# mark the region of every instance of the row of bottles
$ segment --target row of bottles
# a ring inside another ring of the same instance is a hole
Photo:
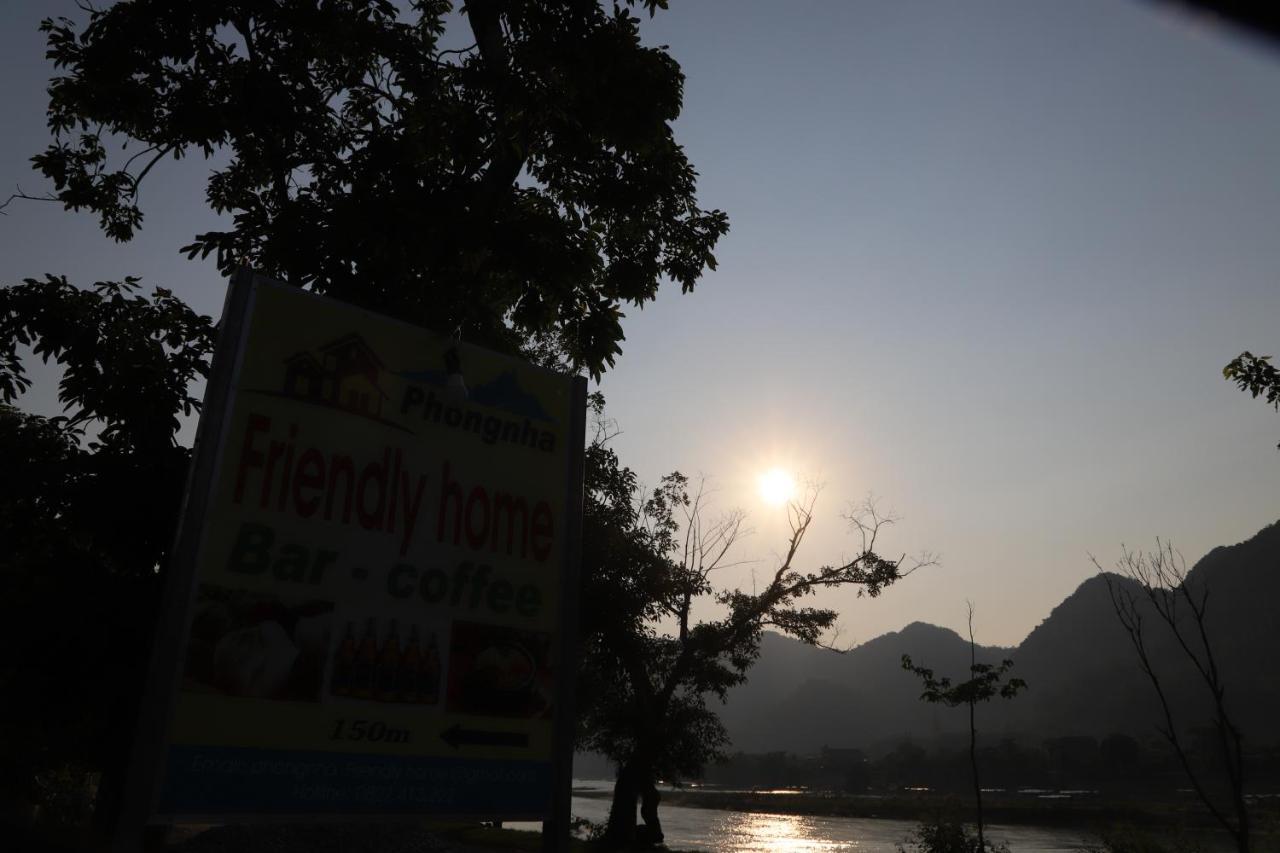
[[[362,638],[356,643],[354,622],[348,621],[344,638],[335,650],[329,691],[331,695],[384,702],[434,704],[438,703],[441,668],[436,634],[429,632],[425,648],[420,644],[418,625],[411,626],[407,640],[401,644],[396,621],[390,620],[383,641],[379,647],[376,620],[372,617],[367,620]]]

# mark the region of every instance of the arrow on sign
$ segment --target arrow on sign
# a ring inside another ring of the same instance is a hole
[[[441,733],[441,738],[455,750],[460,746],[499,746],[528,748],[529,744],[529,733],[518,732],[488,731],[462,728],[460,724],[455,724]]]

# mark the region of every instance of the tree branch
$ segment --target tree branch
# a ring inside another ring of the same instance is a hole
[[[1110,573],[1103,571],[1096,558],[1090,558],[1106,583],[1114,611],[1138,657],[1140,667],[1157,695],[1165,725],[1156,727],[1173,749],[1177,758],[1199,799],[1219,824],[1239,841],[1241,827],[1237,827],[1222,813],[1211,798],[1191,764],[1188,756],[1178,736],[1172,708],[1163,684],[1155,669],[1146,645],[1142,617],[1137,599],[1131,591],[1123,588]],[[1159,576],[1159,570],[1154,570],[1141,555],[1133,555],[1126,551],[1120,564],[1127,570],[1118,576],[1138,584],[1161,618],[1166,618],[1152,596],[1154,588],[1151,582],[1153,578]]]
[[[32,196],[25,193],[19,185],[14,192],[2,203],[0,203],[0,215],[7,215],[7,209],[12,202],[16,200],[21,200],[51,202],[57,202],[61,200],[55,196],[50,195],[40,196]]]

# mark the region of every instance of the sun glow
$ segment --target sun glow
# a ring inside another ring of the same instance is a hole
[[[773,468],[761,474],[758,479],[758,487],[761,498],[767,503],[773,506],[780,506],[791,500],[795,492],[795,483],[793,478],[783,470],[779,468]]]

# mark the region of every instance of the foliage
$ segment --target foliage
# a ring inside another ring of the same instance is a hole
[[[63,277],[50,276],[0,290],[0,401],[11,403],[31,385],[19,356],[19,347],[27,347],[46,363],[52,358],[63,370],[58,397],[71,417],[56,420],[56,426],[82,437],[88,425],[98,433],[88,447],[111,452],[144,452],[175,446],[181,417],[199,410],[199,401],[192,393],[193,383],[206,377],[214,338],[211,320],[195,313],[168,290],[157,288],[150,299],[138,294],[139,280],[131,277],[121,282],[97,282],[89,291],[76,288]]]
[[[196,235],[185,253],[214,259],[225,274],[244,264],[291,283],[539,360],[601,372],[620,350],[622,307],[651,301],[664,278],[688,291],[715,261],[712,250],[728,226],[724,213],[698,208],[695,173],[670,129],[682,106],[683,75],[666,50],[641,44],[635,5],[653,14],[666,0],[598,4],[473,0],[456,12],[447,0],[341,0],[319,4],[297,0],[174,3],[132,0],[99,7],[78,3],[88,20],[48,19],[41,25],[58,75],[49,85],[51,144],[33,160],[66,209],[92,211],[107,237],[128,241],[143,224],[142,184],[171,160],[197,155],[211,163],[206,202],[229,221],[227,229]],[[214,328],[163,289],[143,298],[133,278],[82,291],[53,275],[0,292],[0,402],[10,403],[31,386],[22,366],[28,351],[59,366],[65,416],[44,418],[0,408],[0,441],[8,467],[0,503],[5,661],[0,667],[5,695],[26,698],[3,704],[4,766],[13,785],[30,785],[33,768],[72,758],[100,768],[147,642],[159,575],[180,506],[189,453],[175,441],[181,417],[199,410],[190,388],[206,375]],[[617,458],[589,456],[588,480],[602,484],[590,527],[622,568],[644,563],[643,542],[628,542],[605,485]],[[644,575],[617,602],[643,613]],[[475,44],[455,50],[444,45],[446,26],[471,34]]]
[[[902,655],[902,666],[919,677],[924,684],[923,701],[942,704],[952,707],[967,706],[969,716],[969,754],[973,788],[977,813],[977,827],[976,842],[978,851],[986,849],[987,843],[984,833],[984,819],[977,750],[976,705],[996,697],[1012,700],[1027,684],[1020,678],[1004,678],[1014,663],[1006,658],[999,665],[981,664],[976,661],[976,646],[973,630],[973,605],[969,602],[968,615],[970,658],[970,678],[954,685],[949,677],[936,677],[932,669],[915,665],[909,655]]]
[[[51,81],[48,116],[54,142],[33,160],[67,209],[92,211],[112,239],[129,240],[143,222],[143,180],[166,159],[200,155],[215,166],[207,182],[208,205],[231,218],[230,229],[199,234],[185,250],[190,257],[214,255],[224,275],[246,263],[269,276],[443,330],[461,329],[472,341],[511,350],[534,338],[550,336],[574,364],[598,376],[620,351],[622,307],[651,301],[664,277],[688,291],[715,261],[711,250],[728,228],[725,214],[697,207],[696,174],[671,132],[682,105],[683,75],[665,49],[643,46],[632,0],[621,3],[472,0],[456,13],[448,0],[343,0],[319,4],[297,0],[133,0],[90,9],[83,28],[64,18],[45,20],[49,57],[63,74]],[[446,49],[446,27],[467,28],[474,45]],[[641,0],[651,16],[665,0]]]
[[[1270,363],[1270,356],[1255,356],[1246,350],[1225,366],[1223,370],[1224,378],[1233,381],[1241,390],[1248,391],[1253,398],[1264,397],[1267,404],[1280,411],[1280,370]]]
[[[70,826],[83,826],[87,823],[92,812],[94,795],[99,775],[80,767],[64,764],[45,771],[36,776],[42,820],[48,823]]]
[[[0,443],[5,455],[5,476],[0,496],[0,642],[7,651],[0,669],[0,692],[14,699],[0,704],[0,750],[6,755],[4,788],[31,796],[36,771],[70,761],[101,768],[139,676],[157,589],[157,571],[173,536],[190,452],[175,441],[181,415],[199,408],[188,387],[206,372],[213,325],[161,289],[149,298],[137,294],[137,281],[97,283],[92,290],[80,290],[58,277],[0,289]],[[27,351],[62,368],[59,398],[69,414],[55,417],[30,415],[9,406],[28,385],[22,358]]]
[[[975,663],[970,666],[971,678],[953,685],[949,677],[936,677],[932,669],[914,665],[909,655],[902,655],[902,667],[920,677],[925,688],[920,698],[926,702],[943,704],[949,707],[965,706],[999,697],[1007,699],[1014,698],[1020,690],[1027,686],[1022,678],[1003,679],[1014,664],[1011,660],[1005,659],[998,665]]]
[[[94,564],[111,574],[146,576],[161,562],[171,539],[189,452],[176,440],[182,417],[197,412],[200,404],[192,393],[192,383],[206,376],[213,343],[212,321],[192,311],[169,292],[160,288],[149,298],[139,295],[137,279],[96,283],[90,291],[76,288],[64,278],[49,277],[0,290],[0,403],[11,404],[30,386],[21,357],[24,348],[62,370],[58,398],[68,414],[47,419],[9,410],[5,418],[5,447],[14,464],[5,494],[5,523],[13,530],[8,542],[23,543],[0,558],[29,573],[48,560],[35,557],[28,549],[56,549],[67,559]]]
[[[637,796],[646,800],[642,809],[651,840],[661,839],[655,780],[676,780],[698,774],[706,763],[720,756],[728,735],[708,699],[724,701],[730,688],[742,683],[759,653],[762,633],[769,626],[816,645],[837,620],[834,609],[805,606],[802,599],[824,588],[849,585],[873,597],[904,574],[898,561],[884,560],[873,551],[879,528],[891,522],[870,506],[849,518],[863,536],[859,555],[847,562],[804,571],[796,568],[796,555],[812,520],[813,500],[790,507],[791,537],[777,567],[756,590],[718,589],[712,581],[713,573],[730,565],[726,558],[743,531],[743,514],[735,512],[711,519],[705,490],[677,472],[664,477],[654,492],[642,493],[632,472],[617,465],[603,427],[587,455],[608,460],[587,483],[587,518],[612,516],[609,525],[586,524],[584,612],[588,618],[582,679],[581,746],[604,753],[620,767],[607,836],[612,844],[632,841]],[[699,619],[694,613],[710,606],[720,614]]]
[[[987,840],[980,840],[979,836],[971,831],[962,822],[939,816],[920,823],[897,848],[898,853],[984,853],[988,851],[995,853],[1008,853],[1009,849],[1006,844],[995,844]]]
[[[596,437],[585,450],[584,480],[583,567],[586,606],[582,607],[581,626],[583,637],[600,638],[607,632],[628,635],[638,631],[645,622],[660,617],[660,603],[651,591],[666,580],[668,566],[665,556],[671,540],[665,531],[640,524],[634,500],[640,488],[635,472],[621,464],[616,452],[608,445],[610,425],[603,422],[604,398],[598,392],[590,396],[589,404],[599,424]]]

